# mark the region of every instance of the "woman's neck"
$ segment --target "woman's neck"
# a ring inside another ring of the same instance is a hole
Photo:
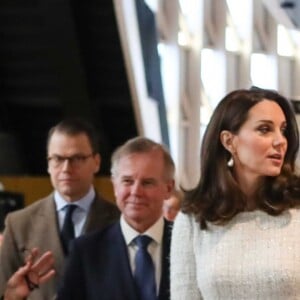
[[[247,201],[247,204],[245,209],[248,211],[254,210],[256,208],[257,194],[258,189],[262,181],[262,178],[256,176],[255,179],[252,175],[252,177],[248,176],[237,176],[236,179],[242,191],[246,197]]]

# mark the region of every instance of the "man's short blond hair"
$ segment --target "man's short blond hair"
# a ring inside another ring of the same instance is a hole
[[[118,172],[118,168],[119,162],[123,157],[134,153],[146,153],[154,150],[158,150],[162,152],[165,168],[165,176],[167,180],[173,180],[175,173],[175,165],[173,160],[168,150],[163,144],[157,143],[152,140],[148,138],[142,137],[136,137],[129,140],[115,150],[112,155],[111,162],[111,173],[112,177],[117,176]]]

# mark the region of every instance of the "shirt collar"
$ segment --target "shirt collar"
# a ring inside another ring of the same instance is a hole
[[[157,244],[161,244],[163,235],[164,220],[161,216],[152,226],[143,233],[143,235],[146,235],[152,238]],[[121,215],[120,224],[123,235],[127,246],[129,246],[132,242],[140,233],[131,227],[126,221],[123,215]]]
[[[87,194],[78,200],[71,203],[76,205],[79,207],[83,210],[87,212],[89,209],[96,195],[95,190],[93,186],[91,186]],[[54,195],[54,200],[56,204],[56,210],[59,211],[64,209],[70,202],[66,201],[57,190],[55,190]]]

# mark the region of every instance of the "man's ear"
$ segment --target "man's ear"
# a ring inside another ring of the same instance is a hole
[[[166,185],[167,187],[167,195],[168,195],[166,199],[169,199],[174,191],[175,184],[175,180],[173,179],[169,180],[168,180]]]
[[[227,130],[222,130],[220,134],[220,140],[225,149],[231,153],[235,152],[234,151],[234,147],[233,144],[234,134],[231,132]]]
[[[94,157],[95,163],[95,167],[94,174],[95,174],[100,170],[101,162],[101,157],[99,153],[97,153],[97,155],[96,153]]]

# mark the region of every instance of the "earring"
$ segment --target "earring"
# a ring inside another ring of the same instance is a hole
[[[234,161],[232,155],[231,157],[227,163],[227,165],[230,169],[231,168],[234,166]]]

